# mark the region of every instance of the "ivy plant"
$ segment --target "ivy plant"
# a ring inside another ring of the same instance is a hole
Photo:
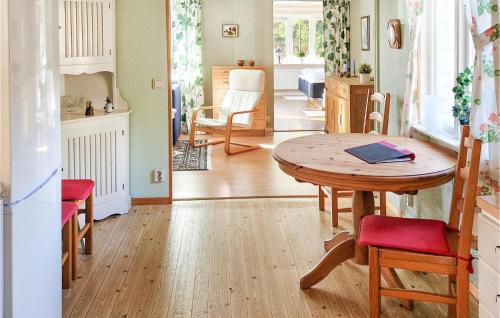
[[[458,119],[460,125],[468,125],[469,123],[471,100],[471,92],[470,88],[472,81],[473,73],[471,68],[467,67],[463,71],[459,73],[456,79],[456,85],[453,89],[455,103],[452,108],[453,116]]]

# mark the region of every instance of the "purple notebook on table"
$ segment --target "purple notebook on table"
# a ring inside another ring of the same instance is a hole
[[[395,162],[406,161],[410,161],[415,159],[415,154],[412,152],[397,146],[385,141],[374,143],[356,147],[345,149],[346,152],[370,164],[381,163]]]

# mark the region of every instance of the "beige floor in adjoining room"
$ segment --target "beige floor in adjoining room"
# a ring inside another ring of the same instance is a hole
[[[63,317],[72,317],[324,317],[368,317],[368,282],[367,267],[359,266],[349,261],[335,269],[326,279],[310,290],[300,291],[299,280],[324,254],[322,241],[331,237],[330,213],[318,212],[316,199],[297,199],[289,198],[175,202],[172,206],[150,206],[132,207],[130,213],[95,223],[95,250],[92,256],[81,256],[82,260],[79,264],[80,278],[75,281],[72,288],[63,292]],[[417,302],[412,313],[401,307],[397,300],[384,298],[382,304],[383,317],[446,317],[447,306]],[[408,288],[432,289],[439,292],[446,291],[446,279],[435,275],[400,271],[403,280]],[[342,214],[340,221],[343,228],[350,228],[350,214]],[[478,317],[478,303],[471,298],[471,317]]]
[[[323,131],[325,127],[325,117],[310,117],[305,115],[304,111],[309,111],[313,110],[310,104],[307,103],[306,95],[297,90],[298,91],[275,91],[274,102],[274,127],[275,131]]]
[[[276,132],[271,135],[263,137],[235,137],[233,141],[248,144],[261,145],[262,149],[232,156],[227,156],[224,151],[224,145],[209,146],[209,159],[211,163],[211,169],[204,171],[173,171],[173,200],[187,199],[228,198],[257,197],[296,196],[312,196],[318,193],[317,188],[309,184],[299,183],[281,171],[272,156],[274,146],[285,140],[306,135],[321,133],[322,132]],[[198,135],[196,139],[214,139],[221,138],[221,136],[205,135]],[[185,134],[181,139],[186,139]]]

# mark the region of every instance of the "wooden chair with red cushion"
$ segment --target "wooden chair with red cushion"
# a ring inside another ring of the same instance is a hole
[[[61,211],[62,235],[62,286],[65,290],[70,287],[72,278],[72,267],[73,259],[72,261],[73,241],[73,225],[75,221],[76,223],[76,218],[78,207],[75,203],[71,202],[62,202]]]
[[[472,239],[472,230],[481,148],[481,141],[470,136],[469,126],[464,126],[462,133],[461,144],[456,168],[449,219],[448,223],[436,220],[400,218],[372,215],[366,217],[362,220],[358,242],[362,245],[369,245],[369,277],[370,317],[379,317],[381,308],[380,296],[448,304],[449,317],[468,317],[469,303],[469,274],[472,269],[470,251]],[[382,288],[380,282],[381,271],[386,270],[394,271],[395,268],[448,275],[448,295],[412,290],[389,288]],[[467,167],[468,157],[470,161]]]
[[[92,254],[93,248],[93,195],[94,183],[92,180],[83,179],[79,180],[62,180],[62,200],[65,201],[73,202],[79,206],[78,214],[85,214],[85,222],[81,228],[78,223],[78,221],[74,222],[73,226],[74,236],[73,234],[72,267],[72,271],[73,279],[76,279],[77,275],[77,266],[78,242],[84,239],[84,250],[85,254]],[[85,208],[81,209],[82,205]]]
[[[390,94],[375,93],[371,94],[371,90],[368,90],[365,112],[365,115],[363,133],[372,134],[377,134],[388,135],[388,124],[391,99]],[[319,209],[324,212],[325,208],[325,196],[330,198],[331,206],[332,227],[338,227],[338,214],[341,213],[352,212],[352,207],[339,208],[338,203],[338,199],[344,197],[352,197],[354,192],[346,189],[338,189],[329,187],[319,186]],[[386,215],[386,192],[382,191],[380,193],[379,201],[380,205],[374,208],[380,211],[380,215]],[[375,102],[379,103],[381,107],[383,104],[383,114],[375,110]],[[375,123],[377,123],[380,129],[380,132],[376,131]]]

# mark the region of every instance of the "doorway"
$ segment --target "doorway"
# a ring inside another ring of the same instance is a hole
[[[323,43],[323,1],[273,1],[273,45],[274,67],[274,131],[323,131],[325,126],[325,116],[323,99],[325,83],[325,67]]]

